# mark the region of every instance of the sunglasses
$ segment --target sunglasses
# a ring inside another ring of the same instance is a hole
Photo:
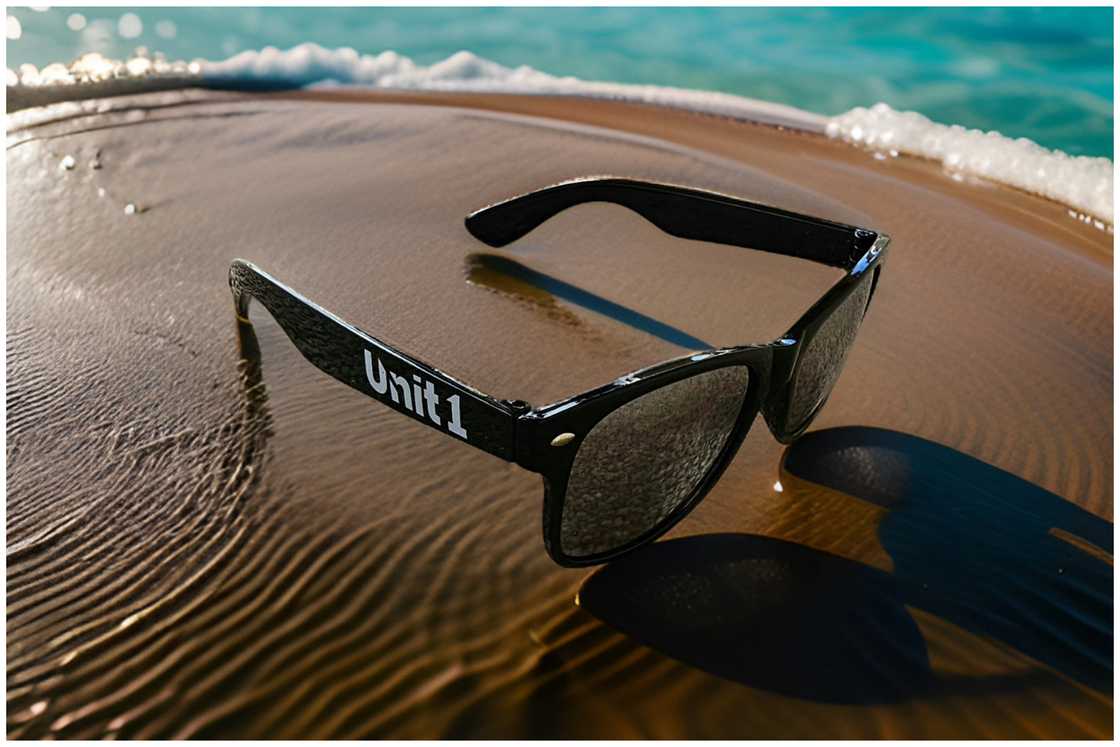
[[[659,537],[685,516],[707,494],[729,464],[759,411],[776,439],[787,444],[803,432],[824,405],[841,370],[873,294],[890,239],[885,234],[699,190],[618,178],[587,178],[550,186],[476,211],[465,219],[471,235],[493,247],[507,246],[566,208],[589,202],[606,202],[630,208],[672,236],[732,245],[804,259],[842,269],[847,273],[782,336],[774,342],[701,351],[630,373],[606,385],[544,407],[491,397],[347,323],[246,261],[234,260],[229,277],[239,321],[251,332],[248,316],[250,299],[259,300],[309,362],[336,379],[426,426],[544,476],[544,543],[551,558],[563,567],[604,563]],[[242,356],[249,357],[243,337]]]

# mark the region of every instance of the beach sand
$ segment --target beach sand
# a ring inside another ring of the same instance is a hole
[[[1107,737],[1112,735],[1112,235],[1075,220],[1063,206],[992,184],[961,181],[916,158],[881,159],[821,136],[652,106],[554,97],[323,92],[254,96],[193,91],[124,98],[8,131],[8,736],[13,737]],[[496,253],[717,346],[777,337],[833,282],[835,272],[792,259],[670,238],[625,209],[595,203],[570,210],[498,253],[463,230],[467,212],[524,191],[594,173],[692,185],[887,231],[894,239],[879,291],[833,396],[808,436],[786,450],[758,422],[720,483],[668,539],[600,571],[556,568],[541,545],[540,478],[404,419],[312,368],[258,305],[251,312],[261,352],[259,380],[239,366],[227,271],[233,257],[248,259],[345,319],[495,396],[546,404],[683,352],[681,347],[616,319],[480,271],[480,253]]]

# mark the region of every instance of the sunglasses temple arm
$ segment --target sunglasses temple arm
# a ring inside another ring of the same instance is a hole
[[[421,361],[369,335],[316,305],[249,263],[236,259],[230,269],[230,282],[240,329],[251,328],[248,313],[251,300],[255,299],[265,307],[304,357],[323,372],[394,410],[447,435],[507,461],[513,461],[515,422],[519,413],[511,405],[479,392]],[[246,357],[259,355],[255,343],[245,344],[247,337],[244,331],[241,335],[241,354]]]
[[[875,232],[718,194],[669,185],[609,177],[574,180],[521,195],[474,212],[465,219],[466,229],[478,239],[498,248],[520,238],[565,209],[588,202],[605,202],[629,208],[667,233],[680,238],[732,245],[809,260],[850,270],[875,239]]]

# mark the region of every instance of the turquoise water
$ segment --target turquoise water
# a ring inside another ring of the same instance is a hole
[[[895,108],[917,110],[937,121],[997,131],[1079,155],[1113,155],[1113,11],[1109,8],[785,8],[540,8],[164,8],[10,9],[7,13],[19,20],[20,36],[7,42],[8,66],[67,61],[88,50],[123,58],[140,44],[178,59],[222,59],[243,50],[274,46],[284,49],[309,40],[325,47],[349,46],[367,54],[392,49],[425,65],[464,49],[512,67],[524,64],[558,76],[715,90],[784,103],[828,115],[883,101]],[[74,31],[66,23],[73,13],[82,13],[84,25]]]

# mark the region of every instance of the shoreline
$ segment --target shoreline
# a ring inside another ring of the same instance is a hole
[[[36,115],[71,103],[75,109],[100,99],[109,107],[147,93],[158,93],[206,96],[207,92],[235,95],[247,99],[255,97],[347,103],[381,103],[455,107],[533,116],[576,123],[591,124],[606,122],[609,128],[673,140],[672,131],[645,122],[631,110],[652,110],[661,117],[684,123],[693,118],[723,121],[818,137],[821,141],[834,143],[870,158],[883,158],[881,153],[825,135],[825,118],[815,124],[809,119],[797,121],[774,115],[762,107],[755,117],[692,109],[665,102],[621,100],[577,94],[431,91],[367,89],[307,89],[264,92],[231,88],[182,87],[179,82],[151,90],[133,85],[133,81],[121,81],[120,91],[105,99],[94,95],[56,101],[43,108],[38,104],[9,115],[9,122],[16,124],[9,132],[22,130],[21,119],[37,126]],[[915,173],[948,175],[955,184],[980,185],[973,195],[977,203],[996,208],[1000,201],[991,199],[984,187],[1006,190],[1041,201],[1050,207],[1042,211],[1044,220],[1058,226],[1067,220],[1111,236],[1115,232],[1111,223],[1093,225],[1094,219],[1062,201],[996,180],[952,174],[937,160],[911,153],[901,153],[884,160]],[[1108,247],[1105,256],[1112,258],[1112,243],[1089,240],[1085,245]],[[706,143],[686,136],[679,141],[702,149]],[[84,116],[94,112],[80,109],[70,116]]]
[[[177,90],[229,91],[242,94],[311,95],[338,95],[355,101],[368,97],[424,103],[423,97],[459,96],[474,97],[480,101],[485,97],[545,98],[574,101],[614,102],[726,118],[735,121],[828,135],[881,158],[911,157],[940,164],[958,180],[979,179],[1047,199],[1070,208],[1072,217],[1102,230],[1113,231],[1111,159],[1075,157],[1028,142],[932,122],[916,112],[895,112],[883,103],[829,117],[782,104],[719,92],[573,80],[579,90],[554,90],[564,81],[548,76],[534,84],[500,84],[495,81],[443,81],[424,86],[305,86],[283,79],[240,79],[221,72],[225,63],[208,63],[207,72],[180,75],[168,73],[61,85],[9,85],[6,92],[8,109],[13,114],[33,108],[104,98]],[[977,146],[985,153],[995,148],[1000,161],[1032,160],[1034,171],[1052,173],[1049,181],[1039,183],[1030,168],[991,173],[991,158],[977,155]],[[470,64],[488,64],[508,75],[511,71],[463,52],[444,62],[453,66],[460,55]],[[931,130],[938,131],[935,140],[953,139],[955,146],[927,146]],[[1084,182],[1092,168],[1098,170],[1098,182],[1088,194]],[[898,138],[899,131],[925,131],[922,137]],[[1109,198],[1103,201],[1094,194],[1103,190],[1106,179]],[[331,53],[311,45],[320,55]],[[879,148],[868,147],[879,140]],[[1078,182],[1078,191],[1069,186]]]

